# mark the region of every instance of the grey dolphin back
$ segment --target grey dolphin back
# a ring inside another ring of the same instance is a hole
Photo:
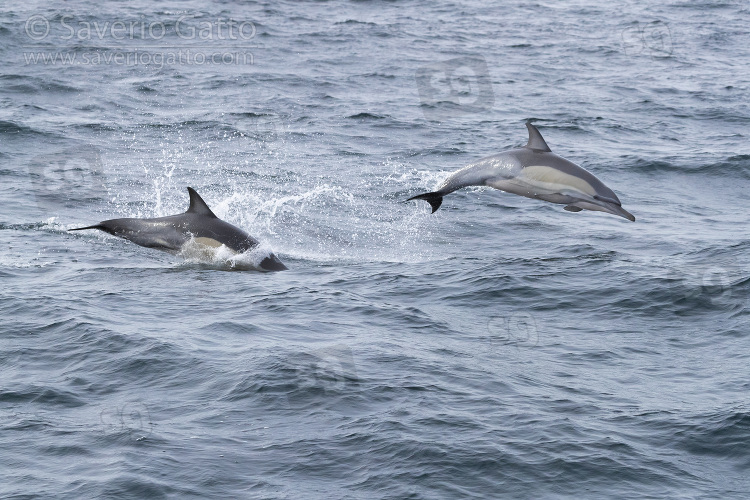
[[[529,133],[529,138],[525,148],[537,153],[544,152],[552,152],[549,148],[538,129],[527,121],[526,125]],[[441,189],[437,191],[424,193],[412,197],[405,201],[410,201],[419,199],[427,201],[430,205],[432,209],[431,213],[435,213],[442,205],[443,197],[447,194],[459,188],[454,186],[452,189]]]
[[[553,153],[537,128],[527,120],[528,140],[525,146],[482,158],[452,173],[435,191],[416,195],[406,201],[421,199],[430,203],[433,213],[440,208],[444,196],[463,187],[474,186],[487,186],[510,193],[526,197],[565,205],[564,209],[570,212],[578,212],[582,210],[600,211],[623,217],[631,221],[635,220],[634,216],[622,208],[620,201],[616,194],[593,174],[580,166]]]

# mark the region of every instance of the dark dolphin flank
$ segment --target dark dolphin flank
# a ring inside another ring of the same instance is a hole
[[[210,247],[224,246],[239,254],[253,250],[260,245],[258,241],[243,230],[217,217],[194,188],[187,188],[190,197],[188,209],[183,213],[169,216],[154,218],[126,218],[106,220],[94,225],[70,229],[70,231],[79,231],[95,229],[126,239],[140,246],[172,252],[181,252],[193,242],[202,245],[206,244]],[[268,271],[276,271],[289,269],[272,253],[261,260],[259,268]]]

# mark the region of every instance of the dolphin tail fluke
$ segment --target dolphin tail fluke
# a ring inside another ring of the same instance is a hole
[[[443,198],[443,194],[436,192],[429,192],[427,193],[421,194],[408,199],[407,201],[409,201],[417,199],[421,199],[426,201],[432,206],[432,214],[439,209],[442,203]]]

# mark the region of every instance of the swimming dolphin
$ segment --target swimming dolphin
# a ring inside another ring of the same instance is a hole
[[[218,218],[194,189],[188,187],[190,202],[188,210],[184,213],[170,216],[146,219],[128,218],[106,220],[95,225],[69,230],[74,231],[97,229],[126,239],[141,246],[172,252],[179,252],[185,244],[194,239],[197,243],[215,248],[224,245],[235,252],[240,253],[253,249],[259,245],[258,241],[242,230]],[[261,261],[260,268],[270,271],[286,270],[288,268],[272,253]]]
[[[528,143],[525,147],[511,150],[483,158],[460,169],[447,178],[436,191],[422,194],[413,197],[408,200],[423,199],[430,203],[433,213],[440,207],[444,196],[463,187],[472,186],[488,186],[511,193],[565,205],[564,209],[571,212],[578,212],[582,210],[602,211],[623,217],[631,221],[635,221],[635,217],[621,207],[621,203],[616,194],[591,173],[579,166],[551,152],[548,146],[537,128],[526,122],[529,133]]]

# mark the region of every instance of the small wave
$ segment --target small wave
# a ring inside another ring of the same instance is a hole
[[[17,124],[13,122],[0,120],[0,134],[28,134],[41,133],[31,128],[23,125]]]
[[[372,22],[361,21],[353,19],[347,19],[347,20],[334,23],[336,25],[360,25],[377,26],[377,24]]]
[[[49,387],[26,386],[13,391],[8,391],[0,393],[0,402],[9,403],[34,403],[46,406],[60,406],[70,408],[82,406],[86,403],[72,392]]]
[[[650,174],[662,172],[669,173],[676,173],[682,175],[705,175],[747,178],[750,178],[750,155],[735,155],[722,160],[690,165],[685,165],[670,161],[649,159],[642,158],[634,159],[628,169],[630,172],[640,172]]]
[[[697,415],[684,421],[676,421],[671,416],[666,422],[661,421],[656,424],[660,427],[670,428],[670,435],[664,437],[675,446],[695,455],[712,456],[736,461],[745,465],[750,464],[750,449],[745,445],[750,437],[750,414],[738,409],[733,411],[709,414]]]
[[[248,118],[273,117],[275,115],[268,113],[243,112],[231,112],[227,115]]]
[[[352,119],[372,119],[379,120],[384,119],[387,117],[385,116],[366,112],[362,112],[354,115],[347,116],[347,118]]]

